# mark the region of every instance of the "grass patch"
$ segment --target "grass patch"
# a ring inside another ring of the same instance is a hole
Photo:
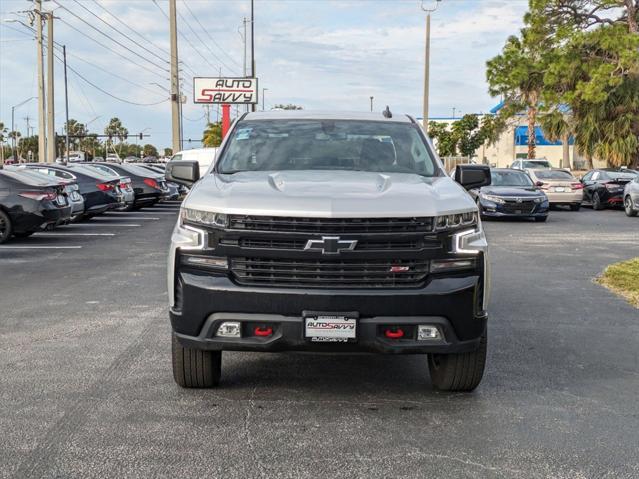
[[[630,260],[610,265],[606,268],[601,276],[596,281],[602,285],[625,298],[636,307],[639,307],[639,257]]]

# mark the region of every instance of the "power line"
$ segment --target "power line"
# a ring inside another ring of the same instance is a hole
[[[131,42],[146,51],[160,60],[166,62],[165,58],[156,54],[156,53],[152,51],[145,46],[139,43],[126,34],[100,17],[83,5],[77,0],[72,0],[91,15],[123,36]]]
[[[98,65],[83,58],[79,55],[67,52],[67,55],[75,58],[94,67],[102,72],[115,77],[153,93],[153,91],[143,85],[139,84],[119,75],[109,71]],[[60,43],[54,40],[54,44],[59,50],[63,47]],[[30,31],[35,32],[33,28],[21,23],[24,26],[30,30]],[[43,34],[43,41],[48,37]],[[25,34],[27,33],[20,30],[15,30]],[[147,70],[155,75],[156,73],[150,70]],[[128,59],[127,56],[123,58]]]
[[[155,76],[157,76],[158,72],[150,69],[149,67],[140,64],[128,57],[122,54],[110,47],[83,32],[65,20],[60,18],[59,20],[70,28],[101,46],[110,52],[129,62],[133,64],[137,67],[149,72]]]
[[[153,46],[159,50],[164,54],[170,57],[170,52],[150,40],[141,34],[126,23],[108,9],[99,3],[98,0],[92,0],[96,5],[108,14],[118,22],[130,31],[146,42]],[[196,75],[195,71],[185,62],[182,64],[190,71],[192,75]],[[164,58],[161,59],[164,61]]]
[[[139,106],[151,106],[158,105],[169,100],[165,99],[161,101],[150,103],[141,103],[135,102],[121,98],[105,90],[92,82],[86,78],[80,73],[72,67],[68,65],[67,61],[67,69],[71,71],[81,79],[85,82],[93,87],[99,91],[117,100],[129,104]],[[58,56],[54,54],[56,59],[63,63],[65,62]]]
[[[94,30],[113,42],[125,49],[139,58],[166,72],[170,71],[165,67],[160,65],[150,60],[144,56],[128,47],[117,40],[111,37],[82,18],[74,13],[66,7],[62,5],[56,0],[51,0],[55,3],[60,7],[65,10],[69,13],[74,17]]]
[[[232,72],[233,68],[231,68],[220,59],[210,47],[207,43],[202,40],[202,39],[182,15],[178,11],[178,14],[183,21],[191,31],[202,44],[211,54],[215,59],[219,61],[221,65],[225,67],[228,70]],[[193,14],[186,2],[181,2],[187,9],[196,20],[199,24],[199,21]],[[213,39],[214,43],[221,49]],[[203,31],[205,29],[202,27]]]
[[[221,52],[225,54],[229,59],[239,67],[241,66],[240,63],[227,53],[215,40],[209,32],[202,24],[197,17],[190,8],[187,1],[183,0],[182,2],[191,15],[200,27],[207,35],[209,37],[213,44],[217,46]]]
[[[183,40],[204,60],[211,68],[217,70],[218,68],[211,64],[207,58],[195,47],[183,33],[178,30],[178,33]],[[169,19],[168,15],[164,11],[161,6],[157,2],[157,0],[152,0],[156,6],[162,13],[166,19]],[[180,15],[181,19],[183,17]]]

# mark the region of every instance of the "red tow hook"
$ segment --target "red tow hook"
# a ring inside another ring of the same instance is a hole
[[[270,336],[274,333],[272,327],[267,327],[263,328],[258,326],[254,330],[255,337],[256,336],[265,337]]]
[[[395,330],[387,329],[385,332],[385,336],[390,339],[398,339],[404,336],[404,331],[400,328],[396,328]]]

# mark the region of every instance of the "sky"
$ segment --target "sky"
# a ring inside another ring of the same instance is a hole
[[[425,17],[417,0],[255,0],[255,60],[260,89],[266,88],[265,109],[279,103],[294,103],[308,110],[370,111],[370,97],[374,96],[374,110],[381,111],[389,104],[391,111],[421,117],[423,84]],[[168,0],[44,0],[44,9],[55,11],[54,38],[57,43],[66,45],[69,70],[69,117],[88,124],[89,131],[101,133],[112,117],[119,117],[130,132],[151,135],[144,140],[161,148],[171,145],[171,109],[168,100],[169,23]],[[431,20],[430,117],[451,117],[455,108],[455,116],[489,111],[499,100],[490,97],[485,78],[485,62],[499,53],[509,35],[518,34],[527,5],[527,0],[441,0]],[[221,67],[223,76],[243,76],[244,43],[242,39],[243,17],[250,17],[250,0],[177,0],[179,53],[184,79],[184,139],[200,140],[207,120],[204,107],[193,103],[192,76],[218,76]],[[12,107],[37,94],[35,35],[17,21],[29,23],[27,12],[33,5],[29,0],[0,0],[0,121],[10,128]],[[58,60],[55,65],[55,129],[61,133],[64,120],[63,67]],[[15,110],[16,128],[26,134],[26,117],[37,131],[37,103],[33,99]],[[211,120],[217,120],[217,106],[210,107]],[[435,5],[435,0],[424,0],[426,8]],[[195,142],[185,144],[185,148],[201,146]]]

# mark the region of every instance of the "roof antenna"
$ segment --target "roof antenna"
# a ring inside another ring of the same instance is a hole
[[[390,110],[388,104],[383,112],[383,116],[386,118],[392,118],[392,114]]]

